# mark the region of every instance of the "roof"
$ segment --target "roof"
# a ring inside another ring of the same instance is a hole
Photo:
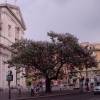
[[[2,4],[0,4],[0,7],[4,8],[3,7],[7,9],[12,16],[14,17],[24,30],[26,30],[25,22],[24,21],[22,17],[22,14],[19,7],[18,6],[6,3]],[[21,20],[17,17],[19,16],[16,16],[16,15],[12,9],[18,10],[19,12],[19,13]]]
[[[100,43],[96,42],[98,43],[94,43],[84,42],[82,43],[79,44],[83,46],[87,46],[87,45],[95,48],[94,51],[100,51]]]

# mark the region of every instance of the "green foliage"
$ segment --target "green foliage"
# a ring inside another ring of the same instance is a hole
[[[95,66],[94,67],[98,66],[96,64],[95,58],[90,55],[92,54],[91,52],[87,47],[83,47],[79,45],[78,40],[78,39],[71,34],[68,33],[64,34],[58,34],[54,32],[48,32],[48,36],[50,37],[52,41],[51,42],[39,41],[25,40],[18,41],[18,42],[13,44],[12,46],[12,50],[15,51],[15,54],[12,55],[12,59],[8,61],[8,63],[14,66],[18,65],[23,67],[27,67],[29,66],[34,67],[39,70],[42,74],[42,75],[46,77],[47,76],[52,79],[53,78],[57,79],[59,73],[61,68],[62,68],[64,64],[70,65],[70,70],[74,70],[76,67],[80,69],[84,68],[82,67],[84,66],[88,67],[87,68]]]
[[[55,79],[62,75],[62,68],[65,67],[64,65],[66,65],[66,67],[72,71],[76,69],[77,68],[82,70],[85,65],[87,68],[94,67],[92,66],[96,67],[97,66],[95,58],[92,55],[91,57],[92,53],[87,47],[83,47],[78,43],[78,39],[74,36],[73,35],[68,33],[64,34],[58,34],[54,32],[48,32],[48,36],[50,37],[51,41],[52,42],[41,41],[23,40],[17,42],[12,45],[11,47],[14,53],[12,56],[12,57],[8,62],[11,66],[15,66],[26,67],[26,68],[30,67],[35,68],[40,71],[41,75],[45,77],[45,78],[50,80]]]

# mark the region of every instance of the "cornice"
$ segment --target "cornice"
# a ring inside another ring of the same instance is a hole
[[[0,48],[6,49],[7,50],[12,53],[14,53],[14,51],[9,47],[1,43],[0,44]]]
[[[26,29],[26,28],[24,24],[22,24],[24,23],[20,21],[17,17],[11,10],[7,5],[6,7],[11,14],[11,15],[15,17],[15,18],[22,27],[25,31]]]
[[[5,11],[1,11],[0,13],[2,14],[6,14],[11,20],[12,21],[17,25],[17,24],[21,25],[14,19],[16,18],[12,17],[10,13]]]
[[[6,37],[0,34],[0,38],[1,37],[5,39],[11,43],[15,43],[11,41]]]
[[[26,27],[23,19],[22,16],[20,9],[20,8],[14,5],[8,4],[9,3],[5,4],[0,4],[1,9],[2,8],[6,8],[10,13],[17,21],[21,26],[25,31],[26,29]],[[18,10],[20,14],[21,20],[21,22],[19,19],[11,9],[13,9],[11,8]]]

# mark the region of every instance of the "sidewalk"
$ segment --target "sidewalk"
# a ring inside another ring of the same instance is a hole
[[[80,90],[76,89],[74,90],[65,90],[59,91],[61,90],[55,91],[54,91],[51,93],[47,94],[44,92],[37,94],[39,95],[31,96],[29,92],[25,92],[25,91],[21,93],[23,94],[19,95],[18,96],[18,92],[12,91],[11,97],[13,98],[10,100],[26,100],[30,99],[31,100],[31,99],[42,98],[50,97],[59,96],[70,95],[74,95],[81,94]],[[2,92],[4,93],[0,93],[0,100],[8,100],[8,92]],[[88,92],[84,92],[82,93],[86,93]]]
[[[53,91],[53,92],[48,94],[44,93],[38,94],[40,95],[32,96],[28,96],[24,97],[26,96],[21,97],[17,97],[16,100],[25,100],[29,99],[42,98],[48,97],[59,96],[68,95],[72,95],[80,93],[80,91],[78,90],[64,90],[60,91]]]

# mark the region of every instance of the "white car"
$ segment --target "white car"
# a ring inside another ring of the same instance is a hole
[[[93,91],[94,93],[95,94],[100,93],[100,83],[97,83],[94,87]]]

